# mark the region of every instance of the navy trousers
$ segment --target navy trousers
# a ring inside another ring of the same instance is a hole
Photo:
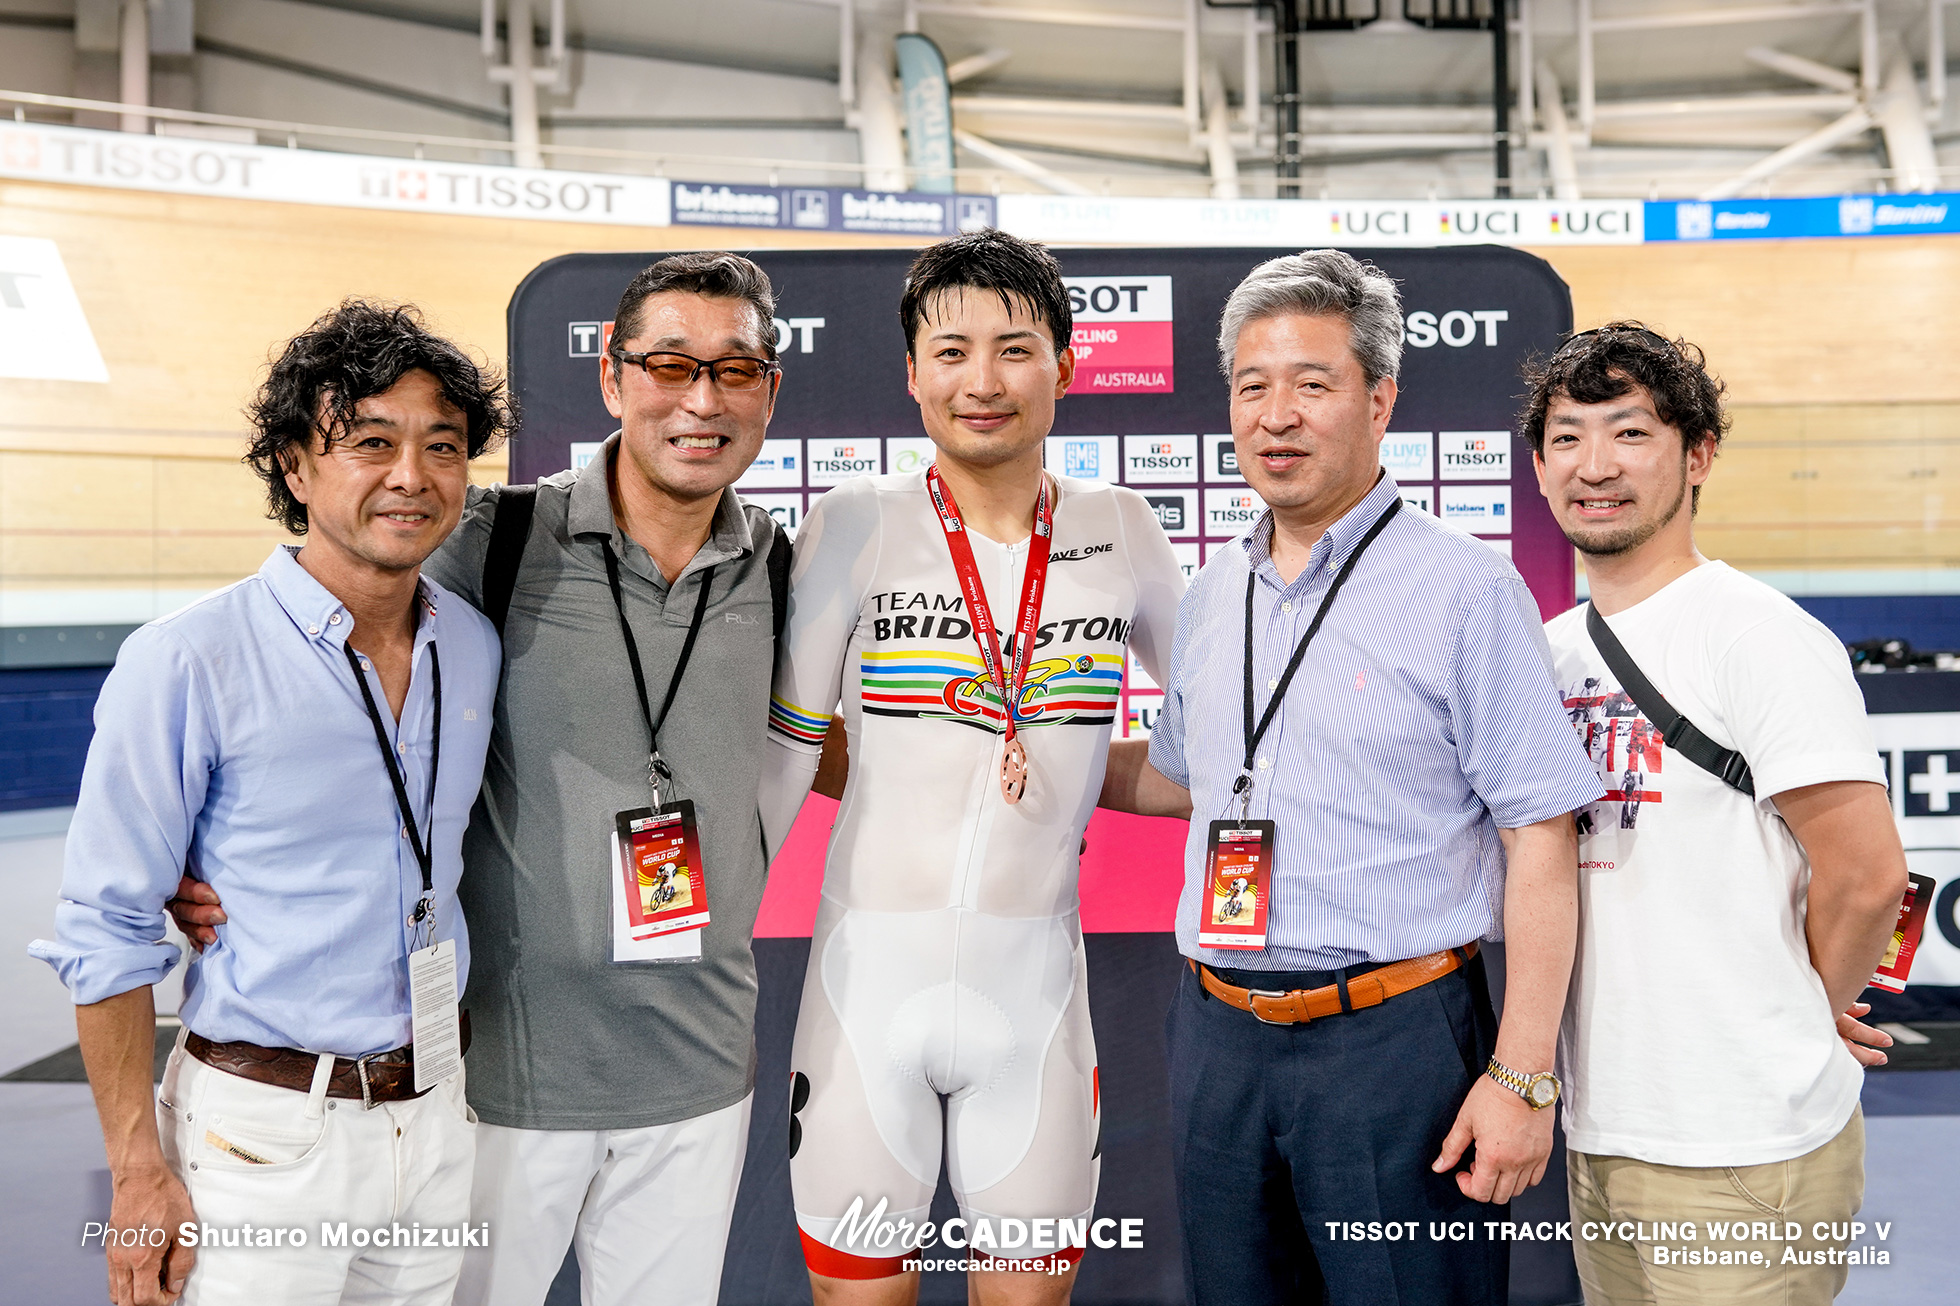
[[[1187,965],[1167,1020],[1173,1148],[1188,1300],[1196,1306],[1503,1306],[1507,1295],[1508,1247],[1484,1237],[1483,1220],[1505,1220],[1508,1208],[1465,1199],[1451,1174],[1430,1171],[1462,1102],[1494,1048],[1496,1025],[1480,955],[1468,967],[1374,1007],[1294,1025],[1270,1025],[1205,993]],[[1239,987],[1317,988],[1334,982],[1334,973],[1220,972]],[[1475,1221],[1475,1239],[1447,1237]]]

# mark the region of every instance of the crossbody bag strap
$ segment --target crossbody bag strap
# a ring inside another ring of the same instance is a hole
[[[1742,753],[1722,747],[1676,710],[1637,666],[1594,605],[1587,603],[1587,630],[1596,649],[1637,707],[1661,733],[1665,744],[1735,789],[1754,798],[1753,775]]]

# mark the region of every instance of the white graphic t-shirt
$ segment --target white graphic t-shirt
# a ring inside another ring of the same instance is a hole
[[[1581,926],[1559,1055],[1568,1142],[1577,1151],[1694,1167],[1764,1164],[1799,1156],[1836,1136],[1857,1104],[1863,1071],[1838,1038],[1821,979],[1811,966],[1805,935],[1808,860],[1771,801],[1777,793],[1826,781],[1885,781],[1859,691],[1840,641],[1790,599],[1719,562],[1710,561],[1608,621],[1630,657],[1674,707],[1720,745],[1741,751],[1754,772],[1755,802],[1670,748],[1622,689],[1589,639],[1584,605],[1546,624],[1565,704],[1609,792],[1579,815]]]

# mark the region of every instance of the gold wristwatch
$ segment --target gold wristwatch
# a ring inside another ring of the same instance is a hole
[[[1511,1069],[1491,1056],[1486,1073],[1499,1084],[1516,1093],[1535,1111],[1551,1106],[1558,1100],[1562,1087],[1561,1081],[1550,1071],[1527,1075]]]

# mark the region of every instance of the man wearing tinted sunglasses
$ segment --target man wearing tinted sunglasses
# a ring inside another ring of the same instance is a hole
[[[526,487],[472,488],[461,526],[427,569],[498,622],[506,651],[485,785],[465,839],[462,902],[482,932],[463,1004],[473,1019],[470,1102],[481,1120],[471,1219],[491,1225],[489,1246],[467,1256],[456,1301],[538,1306],[571,1246],[576,1246],[586,1305],[714,1300],[749,1128],[756,976],[749,942],[765,879],[757,797],[774,648],[775,569],[787,578],[788,543],[763,509],[743,504],[730,488],[760,451],[779,387],[772,285],[756,264],[729,253],[670,256],[639,273],[622,296],[598,383],[619,426],[589,465]],[[653,838],[672,826],[683,856],[660,862]],[[207,907],[178,912],[188,930],[222,915]]]

